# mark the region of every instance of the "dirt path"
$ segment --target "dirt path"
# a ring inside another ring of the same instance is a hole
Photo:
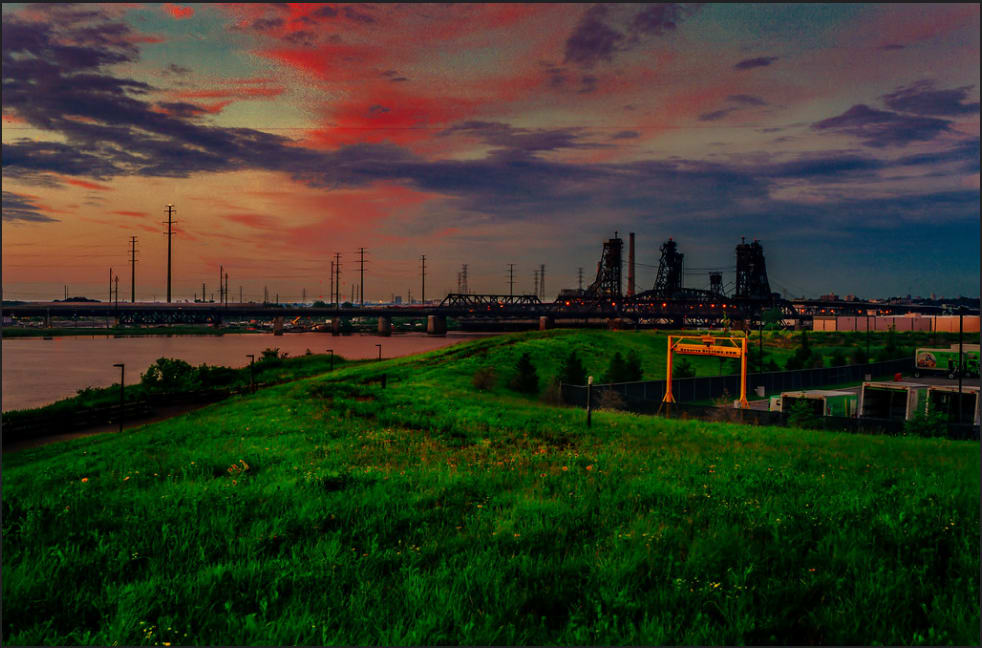
[[[3,455],[30,448],[101,434],[110,434],[119,432],[119,424],[105,424],[76,430],[66,433],[13,441],[4,444],[2,449]],[[124,429],[132,429],[148,424],[166,420],[201,408],[212,403],[196,403],[190,404],[157,407],[152,415],[124,422]]]

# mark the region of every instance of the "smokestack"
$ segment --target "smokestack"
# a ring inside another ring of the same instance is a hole
[[[629,260],[628,277],[627,296],[633,296],[635,293],[635,235],[632,231],[629,235]]]

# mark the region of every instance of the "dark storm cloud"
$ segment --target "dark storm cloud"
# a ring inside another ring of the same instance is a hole
[[[306,30],[298,30],[284,35],[281,40],[297,46],[312,48],[316,45],[316,36],[313,32]]]
[[[523,157],[533,155],[538,152],[578,148],[601,148],[605,145],[583,141],[584,128],[532,129],[518,128],[499,122],[469,121],[457,124],[441,133],[441,135],[461,134],[475,136],[487,143],[500,148],[497,154]]]
[[[857,104],[841,115],[812,124],[812,128],[819,131],[851,135],[861,139],[865,145],[880,148],[890,146],[902,146],[914,141],[929,141],[941,133],[949,130],[950,122],[940,119],[925,117],[904,115],[894,112],[873,109],[863,104]]]
[[[40,207],[34,203],[33,199],[29,197],[6,191],[2,191],[2,220],[6,222],[55,222],[58,220],[42,214]]]
[[[582,17],[573,33],[566,42],[565,49],[565,62],[578,64],[588,68],[601,61],[610,61],[620,42],[624,40],[624,35],[603,22],[609,10],[605,5],[596,5],[587,11]]]
[[[376,22],[375,18],[370,15],[351,6],[344,6],[344,15],[347,19],[365,24],[370,24]]]
[[[274,17],[272,18],[260,18],[256,19],[251,23],[250,28],[254,31],[263,32],[282,27],[285,23],[283,19],[279,17]]]
[[[756,58],[746,59],[736,63],[733,67],[738,70],[745,70],[760,67],[770,66],[774,61],[778,60],[778,57],[758,57]]]
[[[330,5],[324,5],[312,11],[310,15],[320,18],[333,18],[338,15],[338,11]]]
[[[764,106],[768,105],[766,101],[758,97],[744,94],[737,94],[727,96],[727,102],[731,104],[736,104],[729,107],[702,114],[698,116],[699,121],[716,121],[725,117],[734,112],[747,108]]]
[[[602,61],[611,61],[616,53],[630,50],[642,42],[646,37],[662,35],[675,30],[684,19],[699,10],[699,5],[687,5],[675,3],[660,3],[647,5],[625,21],[621,16],[613,16],[613,12],[623,13],[618,5],[595,5],[585,12],[565,44],[565,62],[589,68]]]
[[[690,222],[718,217],[721,204],[734,215],[750,215],[780,207],[769,195],[776,180],[824,181],[832,178],[873,180],[885,163],[856,154],[834,154],[767,165],[734,162],[722,164],[676,160],[614,164],[559,162],[539,154],[572,149],[593,149],[611,145],[590,141],[584,128],[529,129],[498,122],[469,121],[457,124],[442,133],[475,136],[495,148],[483,160],[426,160],[394,145],[362,144],[329,151],[304,148],[286,137],[244,128],[219,128],[195,120],[194,104],[168,106],[174,114],[165,114],[140,97],[151,89],[146,84],[108,74],[103,65],[137,60],[124,31],[115,26],[87,25],[84,33],[75,24],[55,21],[25,23],[12,16],[3,23],[3,110],[64,138],[64,143],[19,140],[3,146],[4,177],[36,180],[46,173],[104,179],[120,176],[187,177],[195,173],[260,170],[284,173],[299,182],[326,189],[366,186],[381,180],[441,194],[463,211],[508,222],[532,218],[559,219],[570,213],[618,210],[628,219],[657,212],[665,221]],[[895,141],[898,135],[880,133],[884,125],[894,129],[921,118],[863,108],[815,125],[818,130],[848,132],[873,141]],[[907,164],[971,164],[978,148],[978,138],[930,158],[903,158]],[[959,195],[946,198],[945,207],[951,214],[978,212]],[[929,120],[916,134],[946,128],[947,121]],[[637,132],[623,129],[604,140],[637,138]],[[757,105],[740,94],[729,99],[738,106]],[[917,201],[924,214],[931,214],[927,203]],[[385,71],[381,76],[392,79],[396,71]],[[39,94],[37,87],[57,89]],[[13,202],[12,211],[26,206]],[[978,190],[965,192],[978,199]]]
[[[966,103],[969,91],[975,86],[965,86],[944,90],[935,89],[933,81],[923,80],[909,86],[899,88],[893,92],[882,96],[885,105],[894,110],[921,115],[934,115],[953,116],[978,114],[980,109],[980,102]]]

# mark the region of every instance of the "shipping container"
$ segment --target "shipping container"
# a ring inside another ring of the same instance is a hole
[[[859,404],[860,417],[864,417],[897,420],[907,420],[918,413],[926,412],[928,385],[917,383],[901,382],[863,382]]]
[[[820,416],[855,417],[858,407],[858,394],[852,392],[831,390],[784,391],[779,398],[772,398],[772,408],[776,407],[777,411],[789,413],[796,402],[804,401],[811,407],[814,414]]]

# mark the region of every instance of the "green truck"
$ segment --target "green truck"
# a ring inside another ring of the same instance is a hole
[[[950,348],[917,348],[915,355],[915,369],[913,375],[916,379],[922,375],[941,374],[953,379],[959,376],[959,366],[964,377],[980,377],[980,346],[976,344],[962,345],[962,362],[959,364],[959,344],[952,344]]]
[[[770,410],[789,413],[796,402],[806,402],[816,416],[855,417],[857,412],[858,394],[853,392],[830,390],[808,390],[806,391],[798,391],[782,392],[781,397],[771,397]]]

